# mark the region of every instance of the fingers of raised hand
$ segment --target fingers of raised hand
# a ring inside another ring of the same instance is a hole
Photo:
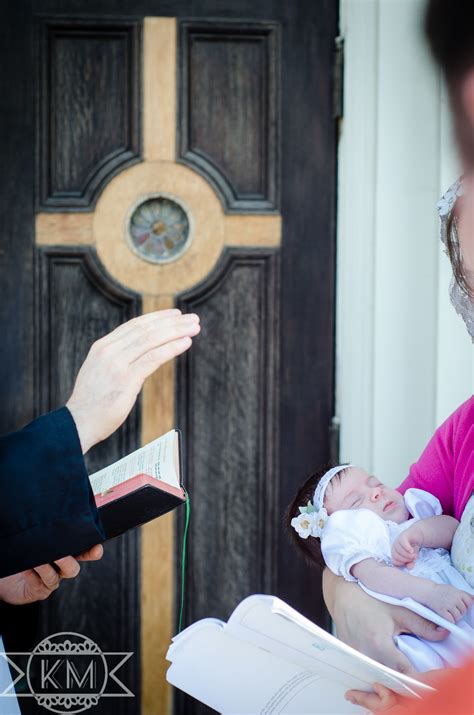
[[[180,309],[173,308],[172,309],[150,312],[132,319],[120,325],[112,331],[95,342],[94,346],[100,347],[104,345],[111,344],[126,337],[132,331],[137,327],[141,328],[145,328],[150,325],[157,324],[174,317],[178,317],[182,314]]]
[[[139,390],[145,379],[162,365],[172,359],[183,353],[191,347],[192,341],[190,337],[183,337],[144,354],[131,365],[130,369],[134,379],[139,383]]]
[[[124,348],[123,353],[126,357],[129,364],[133,363],[147,353],[182,338],[194,337],[200,332],[200,326],[198,317],[194,315],[185,315],[175,319],[171,319],[163,322],[161,326],[150,326],[147,330],[137,329],[127,336],[128,343]]]

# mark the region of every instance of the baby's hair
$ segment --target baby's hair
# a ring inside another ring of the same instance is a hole
[[[306,506],[309,500],[312,502],[317,485],[326,472],[336,464],[329,464],[315,471],[303,484],[298,490],[295,496],[287,508],[284,519],[286,531],[289,538],[298,552],[304,559],[309,566],[320,568],[324,568],[325,564],[321,551],[321,544],[320,539],[310,536],[305,539],[300,537],[296,531],[291,525],[291,520],[299,515],[299,507]],[[342,470],[332,479],[340,479],[346,470]]]

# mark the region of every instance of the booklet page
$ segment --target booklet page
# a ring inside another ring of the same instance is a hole
[[[431,689],[424,684],[395,672],[351,648],[304,617],[281,600],[275,597],[254,595],[246,599],[237,607],[229,620],[226,629],[238,638],[249,641],[301,666],[316,671],[319,675],[343,683],[346,690],[350,688],[370,690],[373,682],[377,681],[394,690],[407,694],[413,694]]]
[[[181,487],[175,465],[175,457],[178,440],[178,434],[176,430],[172,430],[159,438],[103,469],[95,473],[89,477],[94,495],[102,494],[113,487],[134,476],[144,473],[177,488]]]
[[[167,656],[172,662],[167,674],[168,681],[220,713],[227,715],[300,715],[366,713],[364,709],[353,705],[344,699],[346,688],[343,684],[329,681],[313,671],[283,659],[256,645],[234,638],[227,630],[214,623],[206,623],[188,635],[184,632],[175,638]]]

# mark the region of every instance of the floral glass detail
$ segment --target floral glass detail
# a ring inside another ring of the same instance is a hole
[[[183,208],[176,202],[169,198],[161,196],[144,200],[132,213],[129,228],[130,238],[135,251],[146,260],[157,263],[165,263],[176,259],[183,251],[189,241],[190,228],[188,218]]]

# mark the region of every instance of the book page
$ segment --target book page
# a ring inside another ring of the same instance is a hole
[[[337,682],[329,682],[317,673],[283,659],[256,645],[235,638],[221,625],[207,619],[192,626],[174,639],[166,657],[172,662],[167,674],[167,681],[224,715],[301,715],[366,713],[365,709],[353,705],[344,699],[345,686]]]
[[[162,481],[174,487],[180,488],[179,477],[179,461],[176,457],[179,443],[178,433],[175,429],[159,438],[103,469],[89,476],[90,481],[94,495],[102,494],[126,480],[139,474],[143,473]]]
[[[225,628],[236,637],[253,643],[269,650],[279,656],[316,672],[324,677],[343,683],[346,690],[351,688],[370,690],[374,681],[380,682],[388,687],[401,693],[414,695],[431,690],[429,686],[390,669],[360,653],[317,626],[276,597],[255,595],[246,599],[236,608]]]

